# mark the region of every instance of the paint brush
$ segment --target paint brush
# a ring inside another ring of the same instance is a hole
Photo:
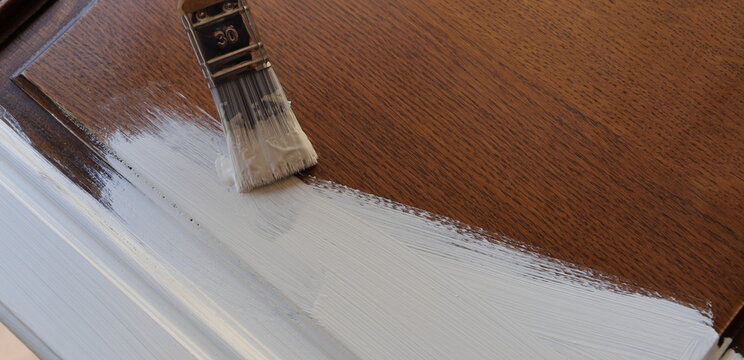
[[[317,163],[317,155],[307,137],[300,127],[267,56],[256,30],[245,0],[179,0],[179,8],[182,13],[182,20],[213,96],[227,140],[228,150],[233,167],[235,182],[239,191],[244,192],[296,173]]]

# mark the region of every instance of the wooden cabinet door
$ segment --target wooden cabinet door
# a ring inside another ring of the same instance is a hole
[[[214,164],[226,151],[212,101],[171,1],[98,0],[71,27],[19,71],[15,80],[88,147],[69,163],[94,162],[96,167],[76,180],[131,237],[105,237],[125,269],[134,268],[143,284],[161,289],[143,296],[153,308],[172,309],[179,314],[155,317],[167,331],[186,328],[175,340],[197,344],[184,350],[193,355],[239,357],[255,355],[381,358],[478,358],[513,357],[699,358],[708,350],[743,300],[742,143],[741,47],[737,27],[744,15],[735,4],[724,1],[686,6],[675,3],[561,1],[550,4],[478,1],[255,1],[251,6],[270,56],[301,123],[321,157],[319,165],[302,175],[250,194],[236,194],[220,181]],[[254,326],[262,315],[278,326]],[[652,350],[650,338],[663,343],[663,350]]]

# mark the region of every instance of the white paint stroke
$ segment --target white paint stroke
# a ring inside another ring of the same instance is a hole
[[[708,313],[659,297],[630,292],[616,284],[598,280],[593,272],[510,246],[516,242],[507,239],[501,244],[490,243],[479,237],[480,229],[463,232],[463,226],[449,219],[445,222],[428,220],[439,216],[334,184],[321,182],[317,190],[351,213],[365,219],[392,237],[399,239],[422,256],[480,295],[494,308],[509,309],[511,314],[541,339],[571,359],[701,359],[717,338]]]
[[[8,318],[16,318],[18,326],[28,328],[55,354],[62,358],[92,358],[97,354],[111,354],[111,358],[121,358],[120,354],[138,354],[143,359],[157,359],[172,353],[185,359],[192,358],[182,345],[164,333],[153,317],[140,310],[134,299],[123,294],[125,290],[116,285],[118,276],[127,277],[126,271],[106,270],[118,268],[119,262],[100,250],[96,256],[91,254],[97,238],[106,238],[95,227],[85,223],[86,219],[60,205],[68,199],[51,194],[59,189],[48,175],[59,176],[58,172],[47,172],[53,167],[29,149],[5,124],[0,122],[0,225],[2,229],[0,245],[0,300]],[[132,329],[148,334],[147,339],[127,335]],[[42,168],[26,166],[34,162]],[[130,284],[135,279],[129,277]],[[31,344],[39,342],[25,341]]]
[[[183,108],[167,111],[151,106],[151,127],[136,135],[119,134],[107,140],[119,158],[111,160],[132,183],[115,176],[104,176],[107,209],[75,186],[9,128],[0,122],[0,221],[3,227],[0,290],[0,306],[44,341],[46,347],[63,358],[98,359],[114,351],[120,358],[202,358],[319,359],[323,358],[408,359],[560,358],[579,359],[701,359],[718,339],[707,313],[659,297],[628,292],[595,278],[597,274],[511,247],[512,241],[494,244],[481,240],[480,229],[463,230],[448,219],[431,220],[437,216],[331,183],[305,184],[294,178],[244,196],[221,185],[213,166],[224,144],[219,131],[179,120],[174,114],[184,114]]]
[[[290,306],[268,286],[236,269],[223,252],[215,253],[215,247],[204,246],[197,233],[186,232],[177,219],[170,217],[129,183],[113,174],[106,175],[107,189],[116,200],[118,212],[112,212],[71,182],[0,119],[0,320],[9,324],[32,349],[46,358],[83,359],[330,359],[354,359],[352,355],[333,339],[324,336]],[[232,302],[231,314],[225,315],[222,310],[226,301]],[[113,193],[125,196],[120,200]]]
[[[122,163],[117,166],[152,197],[166,199],[175,215],[194,220],[196,229],[206,232],[250,271],[268,282],[361,358],[449,359],[514,358],[629,359],[702,359],[717,338],[708,314],[660,297],[618,291],[617,287],[591,279],[593,274],[501,244],[484,243],[475,233],[465,233],[418,215],[402,205],[344,188],[306,185],[293,178],[246,195],[231,192],[221,184],[213,165],[225,146],[218,130],[179,119],[186,114],[207,123],[207,115],[147,104],[149,125],[137,135],[119,133],[105,140]]]
[[[721,360],[744,360],[744,356],[738,353],[733,349],[728,349],[721,358]]]
[[[378,359],[426,359],[541,358],[554,352],[527,332],[519,323],[497,309],[492,309],[478,296],[413,252],[399,241],[384,234],[357,217],[349,214],[295,178],[245,195],[229,191],[220,182],[213,166],[225,141],[210,128],[175,121],[158,123],[162,128],[154,135],[145,132],[131,139],[121,135],[107,140],[115,152],[128,166],[122,166],[122,172],[131,166],[137,170],[137,176],[159,191],[178,211],[197,222],[202,230],[208,232],[227,250],[239,258],[254,272],[271,284],[361,358]],[[162,119],[156,108],[150,114]]]

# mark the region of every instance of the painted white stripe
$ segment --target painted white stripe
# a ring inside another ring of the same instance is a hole
[[[24,253],[2,277],[42,272],[27,285],[0,283],[18,294],[17,299],[0,292],[0,300],[63,358],[98,358],[115,348],[123,358],[144,358],[153,351],[207,358],[349,358],[355,355],[367,359],[496,359],[500,358],[639,359],[701,359],[717,338],[707,313],[662,298],[629,292],[620,286],[599,281],[592,272],[531,254],[503,243],[493,244],[481,240],[481,229],[464,230],[450,219],[429,220],[437,216],[330,183],[307,185],[294,178],[247,195],[231,192],[221,184],[213,166],[225,144],[217,130],[179,121],[168,112],[155,108],[150,112],[152,128],[137,135],[118,134],[107,141],[123,162],[111,160],[142,192],[113,175],[104,189],[108,210],[85,195],[5,126],[0,124],[0,155],[4,184],[0,199],[8,204],[0,222],[14,231],[13,251],[27,251],[29,239],[38,244],[38,253],[63,257],[57,267],[46,266],[42,255]],[[54,317],[26,303],[30,293],[52,289],[83,286],[89,291],[47,296],[45,306],[60,313]],[[39,282],[51,271],[60,271],[59,285]],[[92,309],[91,319],[73,317],[81,307]],[[129,316],[147,319],[132,323],[125,322]],[[50,229],[38,235],[31,228]],[[85,345],[85,338],[97,344]]]
[[[148,130],[133,137],[120,133],[106,140],[125,163],[132,166],[140,180],[150,185],[182,214],[192,219],[241,259],[362,358],[526,358],[530,356],[580,358],[701,359],[716,338],[707,314],[661,298],[630,293],[615,285],[592,280],[593,273],[501,245],[488,244],[477,237],[478,230],[466,233],[426,219],[436,217],[392,202],[338,186],[311,186],[292,179],[247,195],[228,192],[211,165],[221,155],[224,144],[218,130],[194,125],[195,121],[180,122],[176,114],[189,113],[186,108],[169,111],[151,107]],[[528,347],[533,354],[518,353]]]
[[[224,147],[224,140],[214,129],[176,121],[162,121],[152,126],[163,126],[153,133],[142,133],[135,137],[115,137],[107,141],[125,163],[137,170],[137,176],[156,189],[181,213],[191,218],[262,278],[272,285],[359,356],[371,359],[427,359],[542,358],[551,351],[514,320],[499,310],[490,308],[481,298],[413,252],[398,240],[384,234],[357,216],[349,213],[295,178],[253,192],[248,195],[231,192],[220,182],[213,165]],[[154,108],[149,114],[159,119],[170,120]]]
[[[439,216],[333,184],[321,182],[318,191],[330,197],[347,211],[367,220],[376,228],[399,240],[482,297],[491,307],[506,310],[524,326],[554,349],[571,359],[701,359],[718,336],[712,329],[708,313],[661,298],[633,293],[631,288],[599,280],[599,274],[506,245],[519,243],[506,238],[502,244],[492,244],[479,237],[483,230],[475,228],[462,232],[466,226],[448,219],[443,222],[431,221]]]
[[[79,223],[75,212],[68,214],[57,202],[60,198],[51,198],[35,185],[36,178],[47,182],[46,173],[20,172],[10,160],[9,153],[3,152],[0,158],[0,226],[3,230],[0,245],[0,302],[10,315],[18,319],[61,358],[90,358],[102,354],[111,354],[109,358],[122,358],[120,354],[136,354],[143,359],[156,359],[173,354],[185,359],[193,358],[184,346],[165,333],[154,317],[142,310],[135,300],[125,294],[125,290],[117,285],[118,280],[132,284],[137,280],[125,273],[116,260],[101,250],[95,251],[87,246],[95,246],[96,239],[105,239],[94,226]],[[3,124],[0,140],[5,151],[18,138],[8,138],[8,128]],[[131,332],[141,332],[148,337],[137,336]],[[119,268],[121,272],[110,270],[104,268]],[[127,276],[126,281],[118,276]]]
[[[113,174],[108,186],[128,196],[117,204],[125,217],[112,213],[73,184],[0,120],[0,279],[0,302],[4,321],[12,320],[18,330],[25,330],[23,340],[39,353],[55,354],[64,359],[223,359],[240,358],[263,359],[307,359],[350,358],[345,350],[332,339],[323,337],[269,287],[231,267],[224,253],[218,255],[195,234],[183,231],[179,223],[129,184]],[[233,304],[229,316],[209,296]]]

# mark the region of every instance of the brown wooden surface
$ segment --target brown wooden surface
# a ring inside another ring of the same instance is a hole
[[[496,3],[480,0],[375,1],[365,0],[256,0],[252,8],[272,60],[303,125],[322,158],[312,174],[501,233],[565,261],[589,267],[666,296],[701,307],[711,304],[717,329],[727,322],[744,297],[744,141],[744,8],[739,1],[611,1],[563,0],[545,3],[509,0]],[[136,132],[149,125],[137,122],[145,112],[144,101],[178,112],[215,111],[178,19],[174,1],[101,0],[88,14],[24,72],[24,76],[102,140],[115,131]],[[197,100],[183,105],[179,93]]]
[[[0,0],[0,45],[18,28],[45,4],[49,0]]]
[[[105,173],[112,170],[71,132],[27,95],[11,79],[16,71],[50,41],[54,39],[55,35],[78,16],[90,0],[67,0],[65,1],[53,1],[16,33],[0,48],[0,106],[4,107],[18,122],[11,125],[22,131],[42,154],[72,180],[94,196],[99,196],[101,184],[100,180],[106,177]],[[37,98],[37,102],[45,102],[44,98]]]
[[[718,344],[719,348],[722,344],[722,342],[728,338],[731,339],[731,343],[729,347],[740,354],[744,353],[744,303],[742,303],[739,308],[738,312],[736,314],[727,325],[724,325],[724,328],[720,335]]]

